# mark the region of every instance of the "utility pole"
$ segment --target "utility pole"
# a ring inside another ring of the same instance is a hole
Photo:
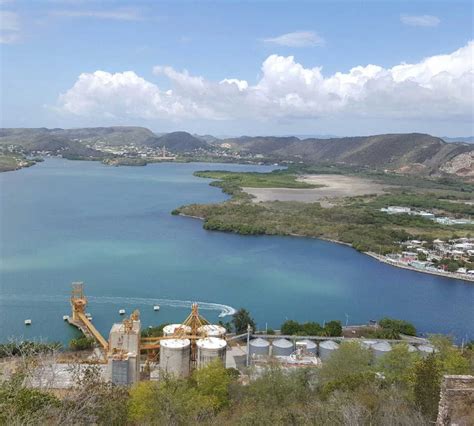
[[[249,324],[247,326],[247,342],[246,359],[246,367],[250,366],[249,365],[249,359],[250,355],[249,350],[250,350],[249,346],[250,338],[250,334],[251,328]]]

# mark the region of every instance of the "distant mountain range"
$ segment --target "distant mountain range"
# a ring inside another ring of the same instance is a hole
[[[459,142],[474,143],[474,136],[458,137],[449,137],[443,136],[442,139],[447,142]]]
[[[210,135],[199,136],[184,132],[177,132],[157,134],[143,127],[117,127],[108,127],[68,129],[48,129],[44,128],[30,129],[0,129],[0,145],[19,145],[27,152],[48,151],[68,157],[102,158],[106,154],[92,147],[96,142],[116,146],[132,144],[139,146],[161,147],[166,146],[167,150],[176,153],[191,153],[197,151],[214,151],[218,149],[280,161],[284,160],[309,163],[339,163],[381,169],[395,170],[400,172],[429,174],[445,172],[469,176],[474,173],[474,145],[463,142],[447,142],[440,138],[418,133],[402,134],[387,134],[371,136],[334,138],[307,138],[303,139],[293,136],[282,137],[266,136],[253,137],[245,136],[234,138],[220,139]]]

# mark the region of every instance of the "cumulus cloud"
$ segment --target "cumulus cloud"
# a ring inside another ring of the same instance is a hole
[[[140,12],[135,9],[130,9],[126,9],[104,10],[57,10],[50,13],[52,16],[74,18],[90,18],[103,19],[125,21],[139,21],[144,19]]]
[[[8,11],[0,11],[0,44],[10,44],[18,41],[20,34],[20,23],[19,16],[14,12]]]
[[[325,40],[316,33],[312,31],[301,31],[295,32],[288,33],[275,37],[263,39],[264,43],[273,44],[290,47],[310,47],[315,46],[324,45]]]
[[[427,27],[435,27],[439,25],[440,21],[438,17],[430,15],[424,15],[414,16],[406,15],[402,15],[400,18],[402,23],[412,26]]]
[[[235,78],[226,78],[217,82],[166,66],[158,66],[153,69],[155,74],[164,76],[169,80],[171,89],[163,90],[131,71],[120,73],[110,73],[102,71],[81,74],[75,85],[59,97],[59,108],[71,114],[123,118],[136,117],[148,119],[175,119],[200,118],[216,120],[251,119],[288,119],[332,117],[336,116],[404,118],[457,118],[466,119],[472,118],[474,77],[472,58],[474,53],[474,41],[450,54],[433,56],[412,64],[400,64],[388,69],[372,64],[354,67],[348,72],[339,72],[325,77],[320,67],[306,68],[291,56],[270,55],[262,64],[260,80],[254,84]]]

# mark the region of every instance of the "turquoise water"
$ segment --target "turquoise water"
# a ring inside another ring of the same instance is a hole
[[[49,159],[33,167],[0,175],[1,252],[0,279],[0,342],[12,336],[67,341],[76,332],[62,320],[62,315],[69,313],[68,299],[71,281],[84,281],[90,300],[89,309],[99,330],[107,335],[113,321],[121,320],[117,310],[139,308],[145,325],[182,320],[187,315],[190,301],[201,301],[202,312],[209,320],[216,321],[220,312],[230,314],[233,308],[245,307],[252,313],[260,327],[277,327],[286,319],[324,321],[336,319],[354,324],[388,315],[413,321],[421,332],[441,332],[474,339],[474,284],[393,268],[344,246],[311,239],[283,237],[252,237],[204,231],[201,221],[169,215],[174,207],[194,202],[218,202],[227,198],[219,189],[208,186],[209,181],[191,176],[195,170],[216,169],[270,171],[271,167],[258,166],[203,164],[156,164],[143,167],[109,167],[96,162],[77,162],[58,159]],[[25,328],[23,320],[31,318],[34,325]],[[158,314],[151,308],[154,303],[162,305]]]

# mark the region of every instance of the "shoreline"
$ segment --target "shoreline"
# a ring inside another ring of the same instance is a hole
[[[474,283],[474,277],[455,275],[453,273],[438,271],[423,270],[407,265],[403,265],[389,260],[382,256],[372,252],[358,252],[368,256],[380,262],[396,268],[404,269],[419,273],[433,275],[456,280],[463,281],[467,283]],[[303,238],[311,238],[342,245],[349,247],[355,250],[351,244],[329,238],[321,237],[315,237],[293,233],[278,235],[281,236],[285,236]],[[188,215],[183,213],[179,213],[178,216],[195,219],[203,221],[206,219],[198,216]],[[263,234],[269,236],[275,236],[273,235]],[[236,233],[238,235],[242,235],[237,233]]]

